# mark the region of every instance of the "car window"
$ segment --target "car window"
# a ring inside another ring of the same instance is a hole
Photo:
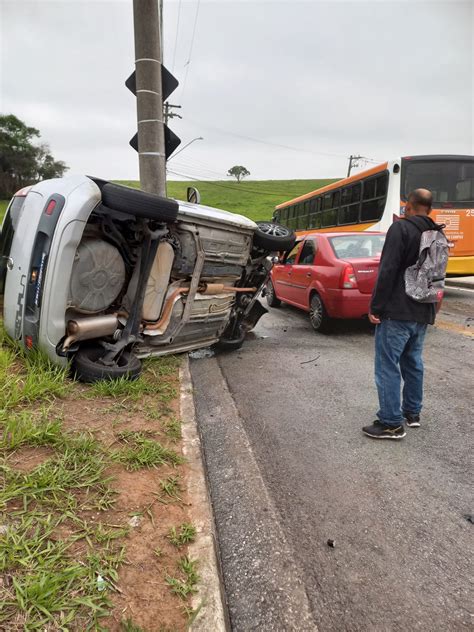
[[[297,264],[304,265],[309,265],[313,264],[314,260],[315,250],[315,243],[313,239],[309,239],[304,242],[304,244]]]
[[[298,242],[288,254],[285,258],[284,261],[285,264],[294,264],[295,261],[297,257],[297,255],[302,245],[302,242]]]
[[[341,259],[350,258],[359,258],[380,256],[386,235],[367,235],[362,233],[359,235],[353,235],[333,237],[329,239],[332,247],[337,258]]]

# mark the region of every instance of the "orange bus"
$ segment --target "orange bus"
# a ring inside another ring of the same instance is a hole
[[[431,216],[436,222],[446,225],[445,232],[452,245],[447,273],[451,275],[474,275],[474,156],[448,155],[405,156],[386,162],[279,205],[275,208],[273,220],[292,228],[299,234],[317,231],[349,231],[360,230],[387,231],[392,222],[402,218],[408,193],[415,188],[427,188],[432,192],[434,201]]]

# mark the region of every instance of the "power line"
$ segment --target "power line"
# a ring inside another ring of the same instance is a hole
[[[173,170],[168,170],[168,173],[182,177],[186,178],[193,181],[200,182],[206,182],[206,184],[217,187],[226,189],[239,191],[240,193],[247,192],[262,195],[281,198],[282,193],[274,193],[259,191],[258,190],[224,184],[219,183],[214,181],[206,180],[194,177],[188,174],[184,174]]]
[[[179,0],[178,11],[177,21],[176,32],[174,47],[173,55],[172,70],[174,73],[176,56],[178,38],[180,21],[181,8],[182,4],[182,0]]]
[[[183,161],[181,162],[174,162],[173,167],[187,171],[189,175],[195,177],[200,181],[210,182],[215,181],[216,176],[221,179],[225,178],[226,174],[208,169],[201,163],[198,165],[194,165]],[[240,189],[241,185],[232,188],[236,190],[243,190],[259,194],[272,195],[280,195],[284,197],[288,197],[288,195],[293,195],[287,189],[283,190],[270,184],[271,191],[266,192],[261,190],[249,189],[248,186],[248,182],[244,182],[245,188]],[[271,182],[271,180],[266,180],[266,182]],[[229,186],[223,184],[219,186]],[[212,180],[208,180],[207,178],[212,178]]]
[[[189,52],[187,61],[185,65],[186,66],[186,70],[181,97],[181,104],[183,101],[186,85],[189,71],[189,67],[191,62],[194,43],[199,12],[200,6],[200,0],[198,0],[197,4],[193,30]]]
[[[187,119],[195,124],[214,131],[218,133],[235,137],[270,146],[287,149],[298,152],[301,152],[319,155],[323,155],[347,159],[350,157],[346,155],[324,152],[319,152],[295,147],[273,142],[250,136],[218,128],[200,123],[191,119]]]
[[[198,126],[214,131],[220,134],[227,135],[246,140],[274,147],[277,147],[297,152],[307,153],[315,155],[320,155],[341,158],[348,160],[351,156],[327,152],[323,152],[305,149],[269,141],[259,138],[233,132],[201,123],[188,117],[187,120]],[[369,158],[363,158],[367,161],[378,165],[381,161]]]

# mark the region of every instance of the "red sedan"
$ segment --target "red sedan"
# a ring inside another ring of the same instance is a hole
[[[306,235],[273,267],[266,291],[267,302],[272,307],[278,307],[282,301],[309,312],[310,322],[315,330],[320,331],[327,329],[333,319],[362,318],[368,314],[371,296],[377,276],[380,257],[385,237],[383,232],[339,232],[311,233]]]

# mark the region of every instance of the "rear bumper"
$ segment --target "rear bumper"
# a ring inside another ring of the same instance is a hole
[[[452,256],[448,258],[447,275],[456,275],[467,276],[474,275],[474,256],[460,257],[462,256]]]
[[[329,289],[324,299],[326,309],[330,317],[346,319],[357,318],[361,318],[369,313],[371,294],[362,294],[359,290],[355,289],[346,290],[342,289]]]

